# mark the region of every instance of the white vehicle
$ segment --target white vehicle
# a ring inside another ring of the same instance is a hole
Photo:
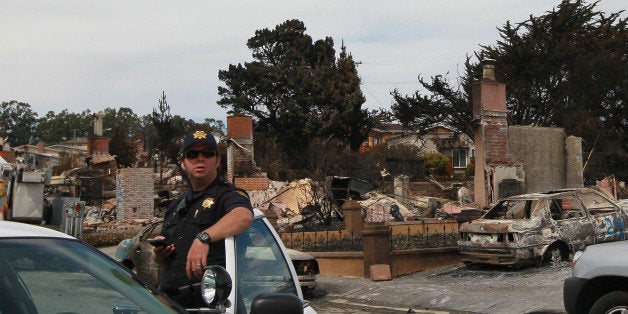
[[[184,309],[143,281],[100,251],[66,234],[38,226],[8,221],[0,221],[0,313],[24,314],[47,313],[185,313]]]
[[[565,309],[569,313],[590,313],[619,314],[628,312],[628,241],[620,241],[618,242],[606,243],[589,246],[575,253],[573,259],[572,277],[565,278],[563,288],[563,300]]]
[[[303,298],[295,270],[279,237],[260,211],[256,209],[254,221],[247,230],[238,236],[225,239],[226,259],[226,269],[219,266],[210,266],[205,270],[201,284],[177,288],[177,293],[191,293],[205,301],[208,307],[193,309],[184,309],[126,268],[96,249],[66,234],[37,226],[0,220],[0,313],[183,313],[187,312],[200,313],[316,313]]]
[[[226,273],[218,266],[210,266],[206,271],[201,285],[203,298],[210,306],[209,311],[221,313],[247,313],[251,312],[264,313],[316,313],[303,298],[296,272],[286,249],[277,233],[260,210],[255,209],[253,223],[248,229],[238,236],[225,239],[226,265]],[[222,283],[230,280],[233,282],[231,291]]]

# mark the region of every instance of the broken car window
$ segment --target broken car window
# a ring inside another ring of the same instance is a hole
[[[579,195],[584,204],[584,206],[588,209],[590,214],[593,215],[614,212],[616,208],[613,203],[600,195],[593,193],[580,193]]]
[[[582,207],[580,202],[573,196],[566,196],[557,200],[561,207],[563,214],[563,218],[565,219],[578,218],[586,216],[584,210]]]
[[[563,219],[563,214],[560,203],[560,199],[552,199],[550,202],[550,210],[551,218],[554,220],[559,220]]]
[[[486,219],[528,219],[531,217],[531,213],[533,206],[533,201],[529,200],[504,200],[499,203],[492,208],[484,217]]]

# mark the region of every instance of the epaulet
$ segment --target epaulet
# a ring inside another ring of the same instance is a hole
[[[250,200],[250,196],[249,195],[246,191],[246,190],[239,188],[235,188],[234,191],[239,194],[245,197]]]
[[[235,192],[245,197],[250,200],[250,197],[248,193],[243,189],[237,187],[233,184],[228,182],[225,182],[223,181],[224,184],[229,187],[229,190],[226,191],[220,194],[217,198],[218,198],[227,192]]]

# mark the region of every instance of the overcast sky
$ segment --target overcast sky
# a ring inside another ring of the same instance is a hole
[[[298,19],[304,22],[309,35],[315,40],[332,37],[338,52],[342,40],[355,60],[361,62],[358,68],[367,108],[389,108],[392,101],[390,91],[397,88],[407,95],[418,89],[417,74],[426,77],[449,72],[449,79],[455,79],[462,68],[466,55],[478,49],[480,44],[493,44],[498,38],[497,28],[507,21],[520,22],[532,15],[541,15],[558,4],[559,0],[438,0],[390,1],[358,0],[352,1],[330,0],[307,1],[293,0],[278,1],[268,0],[120,1],[61,0],[57,1],[4,0],[0,5],[0,102],[15,100],[27,103],[41,117],[49,111],[59,112],[64,109],[78,114],[86,109],[96,112],[105,108],[129,107],[138,115],[149,114],[157,105],[161,93],[165,90],[172,114],[200,121],[209,116],[224,121],[227,111],[217,105],[218,70],[252,59],[245,42],[259,29],[272,28],[289,19]],[[626,9],[626,0],[602,0],[598,8],[607,13]]]

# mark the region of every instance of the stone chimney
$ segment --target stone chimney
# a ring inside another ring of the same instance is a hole
[[[98,137],[103,136],[103,118],[105,115],[106,114],[102,112],[98,112],[93,115],[94,119],[94,135]]]
[[[496,81],[495,60],[484,60],[483,65],[483,75],[482,80],[472,86],[473,115],[476,129],[475,138],[476,153],[474,182],[475,188],[475,200],[478,205],[485,208],[503,197],[520,194],[525,191],[524,183],[525,175],[522,165],[515,160],[514,156],[510,154],[508,146],[508,131],[506,97],[506,85]]]

